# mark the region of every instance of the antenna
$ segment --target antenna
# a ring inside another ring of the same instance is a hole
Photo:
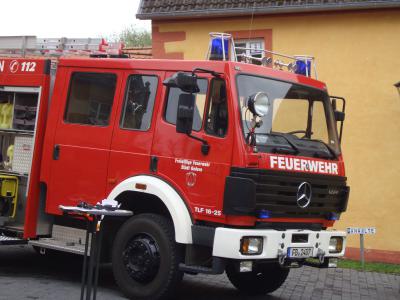
[[[249,29],[249,36],[248,40],[252,39],[251,38],[252,28],[253,27],[254,13],[255,9],[256,1],[253,1],[253,4],[251,17]]]

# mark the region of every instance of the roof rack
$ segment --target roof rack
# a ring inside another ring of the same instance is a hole
[[[110,56],[122,56],[123,43],[108,43],[105,39],[99,38],[38,38],[35,36],[0,36],[0,56],[57,56],[72,55],[101,57]]]
[[[286,68],[287,71],[306,76],[317,78],[316,64],[314,56],[304,55],[288,55],[269,50],[244,47],[237,47],[231,34],[227,33],[211,32],[209,45],[206,59],[211,60],[234,61],[260,65],[277,69],[282,70]],[[238,53],[238,52],[246,51],[250,51],[250,53],[254,53],[261,54],[261,57],[257,57],[252,55],[248,55],[244,53]]]

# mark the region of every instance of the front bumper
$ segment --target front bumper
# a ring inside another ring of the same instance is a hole
[[[213,256],[217,257],[242,260],[278,259],[287,254],[289,247],[313,247],[312,257],[330,257],[335,258],[344,256],[346,242],[346,233],[341,231],[327,231],[323,230],[319,231],[303,230],[287,230],[281,231],[269,229],[238,229],[217,227],[215,231],[213,246]],[[240,240],[246,236],[255,236],[263,238],[263,249],[261,254],[255,255],[243,255],[240,251]],[[343,237],[343,250],[339,253],[329,253],[329,244],[331,237]],[[296,237],[297,234],[307,235],[307,242],[297,242]]]

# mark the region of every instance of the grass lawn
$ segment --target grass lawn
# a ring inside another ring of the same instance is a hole
[[[400,265],[394,264],[380,263],[370,262],[366,262],[365,265],[365,271],[396,274],[400,276]],[[361,263],[360,261],[349,260],[345,259],[342,259],[338,261],[338,268],[346,268],[358,270],[362,270]]]

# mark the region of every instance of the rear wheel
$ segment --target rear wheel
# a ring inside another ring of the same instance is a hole
[[[179,246],[175,241],[173,225],[170,220],[162,216],[153,214],[143,214],[131,218],[120,228],[114,241],[112,257],[113,272],[117,283],[126,296],[133,299],[147,300],[148,299],[166,299],[171,295],[182,278],[183,273],[179,271],[179,264],[182,258],[182,252]]]
[[[289,269],[283,269],[276,263],[271,264],[260,264],[254,266],[255,269],[251,272],[239,272],[234,264],[229,264],[226,269],[227,276],[232,284],[240,291],[247,294],[252,295],[264,295],[272,292],[276,290],[283,284],[287,277],[289,273]]]

